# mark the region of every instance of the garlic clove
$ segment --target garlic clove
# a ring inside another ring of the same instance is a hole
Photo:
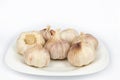
[[[71,43],[75,37],[79,35],[77,31],[75,29],[69,28],[64,30],[61,32],[61,38],[64,40],[69,41],[67,42]]]
[[[40,32],[40,33],[44,38],[46,41],[50,39],[51,39],[51,38],[53,35],[55,31],[52,29],[51,28],[48,24],[47,28],[42,29]]]
[[[50,53],[51,59],[65,59],[67,57],[67,53],[70,47],[70,44],[66,41],[61,39],[60,34],[60,30],[56,30],[53,36],[50,40],[48,40],[45,46],[45,47]]]
[[[37,46],[30,48],[25,51],[24,58],[25,63],[28,65],[36,67],[43,67],[48,66],[48,65],[50,62],[50,56],[48,51],[44,48],[38,47],[40,46]]]
[[[94,61],[96,56],[95,49],[89,44],[87,44],[83,42],[80,42],[73,44],[70,49],[68,53],[68,54],[67,58],[70,63],[74,66],[82,66],[87,65]]]
[[[19,54],[23,55],[24,53],[27,49],[32,47],[36,45],[40,45],[43,46],[45,44],[45,40],[44,39],[39,33],[40,32],[34,31],[30,32],[25,32],[21,33],[18,39],[17,40],[17,50]]]

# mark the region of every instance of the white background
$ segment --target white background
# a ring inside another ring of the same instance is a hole
[[[120,4],[119,0],[0,0],[0,80],[49,80],[56,80],[54,79],[63,80],[71,80],[69,79],[77,80],[81,80],[79,79],[86,80],[96,80],[94,79],[101,80],[111,80],[115,79],[119,80],[120,78]],[[100,38],[104,41],[110,52],[110,56],[111,58],[109,66],[103,71],[95,74],[85,76],[69,77],[44,77],[28,75],[23,74],[13,71],[5,65],[3,59],[8,46],[12,38],[24,29],[28,29],[30,27],[39,27],[40,24],[49,24],[51,23],[55,23],[64,24],[62,23],[73,25],[81,26],[86,29],[90,30],[100,36]]]

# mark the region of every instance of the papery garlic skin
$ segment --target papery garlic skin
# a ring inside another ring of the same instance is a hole
[[[73,44],[68,53],[68,54],[67,58],[70,63],[74,66],[82,66],[87,65],[93,61],[95,60],[96,56],[96,52],[94,48],[95,47],[93,47],[89,44],[84,43],[80,42],[79,43]]]
[[[36,67],[43,67],[48,66],[48,65],[50,62],[50,56],[48,51],[44,48],[40,48],[36,46],[37,47],[33,47],[25,51],[24,58],[25,63],[28,65]]]
[[[49,28],[51,27],[49,26],[47,26],[47,28],[40,30],[40,33],[46,41],[50,39],[51,39],[52,35],[53,37],[54,31],[54,30]]]
[[[75,37],[79,35],[77,31],[76,30],[71,28],[72,29],[68,28],[70,29],[66,29],[61,32],[61,34],[60,34],[62,39],[68,41],[70,44],[72,42]]]
[[[66,41],[61,39],[59,32],[56,31],[53,37],[49,40],[48,41],[45,46],[46,50],[47,48],[50,53],[51,59],[65,59],[67,57],[67,53],[70,47],[70,44]]]
[[[38,33],[40,32],[33,31],[31,32],[25,32],[21,33],[18,39],[17,40],[17,50],[19,54],[23,55],[24,53],[27,49],[32,47],[36,45],[41,45],[42,47],[45,43],[45,42],[44,38]]]

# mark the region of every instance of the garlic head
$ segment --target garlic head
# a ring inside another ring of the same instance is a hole
[[[69,41],[67,42],[71,43],[75,37],[79,35],[77,31],[74,29],[65,29],[67,30],[63,30],[61,33],[61,38],[64,40]]]
[[[50,57],[49,53],[45,48],[41,48],[41,47],[36,46],[31,48],[30,48],[25,51],[24,58],[25,63],[28,65],[36,67],[43,67],[48,66],[48,65],[50,61]]]
[[[82,42],[77,42],[79,43],[73,44],[68,53],[68,54],[67,58],[70,63],[74,66],[82,66],[87,65],[94,61],[96,56],[95,49],[90,45],[86,43]]]
[[[32,47],[36,45],[41,45],[42,47],[45,43],[45,42],[44,38],[37,32],[34,31],[30,32],[25,32],[21,33],[18,39],[17,40],[17,49],[18,53],[23,55],[24,53],[27,49]]]

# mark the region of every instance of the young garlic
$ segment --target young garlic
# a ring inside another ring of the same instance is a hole
[[[81,41],[82,38],[84,38],[87,42],[95,47],[95,49],[96,49],[98,45],[98,41],[95,37],[90,34],[86,34],[82,33],[80,35],[75,38],[74,39],[72,42],[72,44],[74,44]]]
[[[32,47],[36,45],[42,45],[42,47],[45,43],[45,42],[44,38],[38,33],[40,32],[31,31],[33,32],[25,32],[21,33],[21,34],[17,40],[17,49],[18,53],[23,55],[24,53],[27,49]]]
[[[64,40],[69,41],[67,42],[71,43],[75,37],[79,35],[77,31],[76,30],[71,28],[72,29],[68,28],[70,29],[63,30],[61,33],[61,38]]]
[[[68,60],[72,65],[77,66],[81,66],[86,65],[94,61],[96,56],[96,48],[98,47],[98,43],[97,39],[95,39],[92,35],[84,34],[83,33],[78,37],[74,39],[76,40],[74,40],[72,45],[68,53],[68,57],[67,55]]]
[[[91,45],[84,42],[79,42],[74,44],[73,44],[68,53],[68,56],[67,57],[69,62],[74,66],[81,66],[88,65],[90,63],[95,60],[96,55],[95,50]]]
[[[49,53],[46,49],[41,47],[42,46],[37,46],[30,48],[25,51],[24,58],[25,63],[28,65],[36,67],[43,67],[48,66],[48,65],[50,61],[50,57]]]
[[[53,35],[55,31],[49,28],[51,27],[49,25],[48,27],[40,31],[40,33],[44,38],[46,41],[50,39],[51,39],[51,38]]]
[[[50,53],[51,59],[65,59],[67,57],[67,53],[70,47],[70,44],[66,41],[61,39],[60,34],[60,30],[56,30],[54,34],[53,33],[53,37],[49,40],[47,42],[45,46],[46,50],[47,48]]]

